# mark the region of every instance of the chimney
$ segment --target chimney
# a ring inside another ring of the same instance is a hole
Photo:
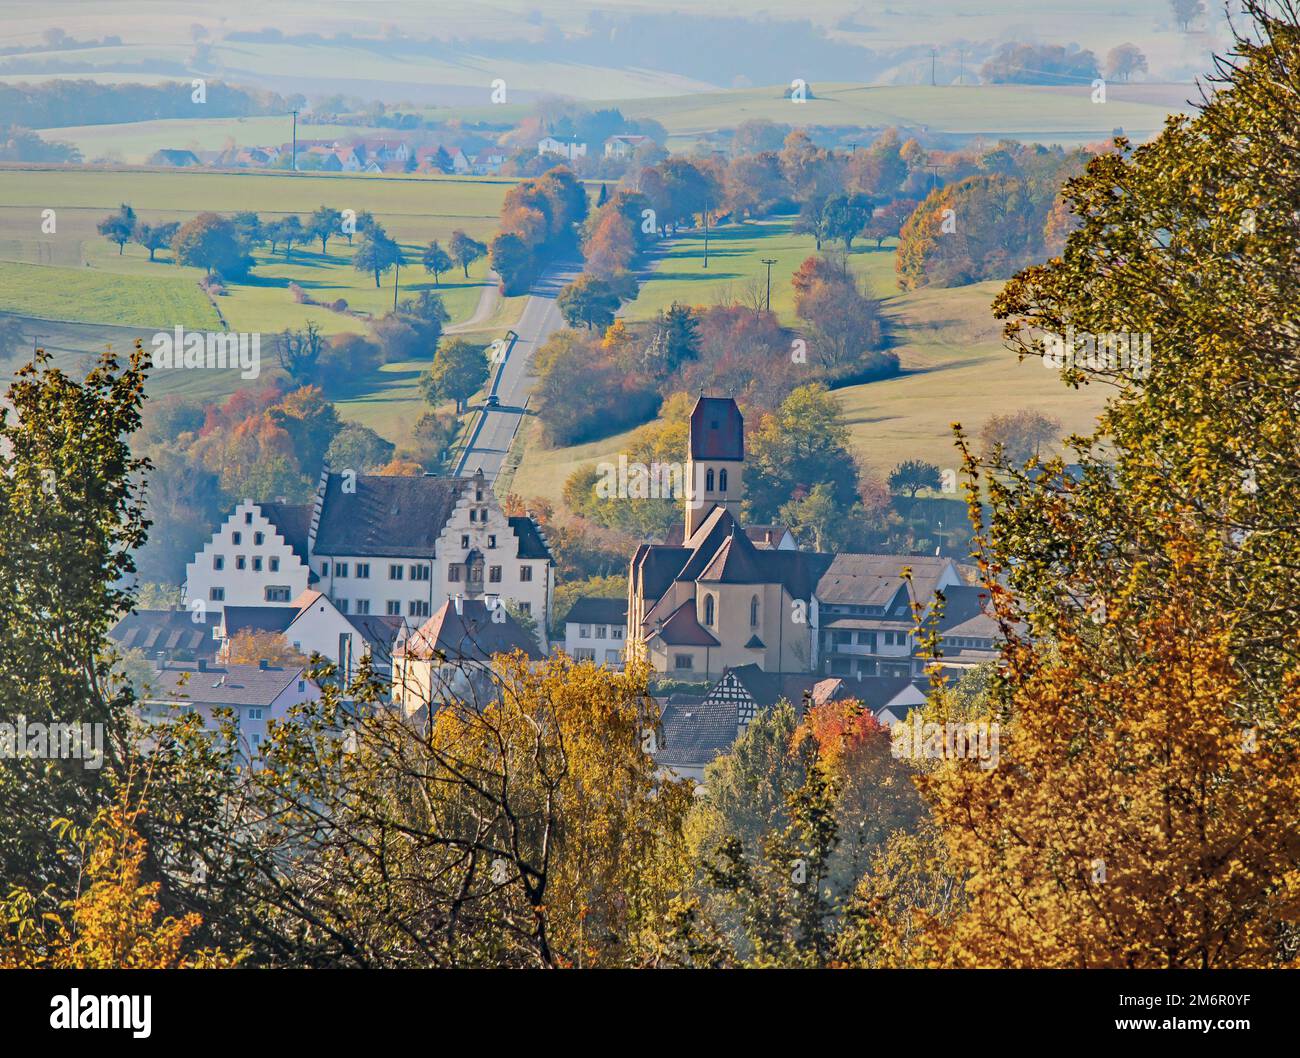
[[[208,664],[206,659],[200,658],[197,661],[197,671],[202,672],[206,672],[208,668]]]
[[[269,659],[259,659],[258,663],[258,667],[260,671],[264,671],[268,670],[269,666]]]

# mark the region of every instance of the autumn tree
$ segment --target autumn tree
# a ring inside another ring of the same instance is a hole
[[[889,488],[896,492],[906,492],[911,498],[915,498],[917,492],[923,489],[938,490],[941,485],[940,471],[938,467],[926,462],[917,460],[908,460],[896,466],[890,473],[888,479]]]
[[[440,347],[428,372],[421,381],[421,388],[426,400],[432,404],[447,400],[454,400],[457,413],[461,412],[467,399],[483,387],[489,375],[489,365],[483,347],[462,338],[455,338]]]
[[[262,661],[277,665],[306,665],[307,657],[291,646],[282,633],[252,629],[236,629],[228,644],[226,661],[233,664],[255,665]]]
[[[133,240],[148,250],[151,262],[155,260],[156,250],[169,248],[180,226],[179,222],[166,222],[161,224],[151,225],[143,223],[137,223],[132,235]]]
[[[237,278],[245,274],[253,263],[243,240],[232,221],[210,212],[200,214],[179,229],[172,240],[173,257],[178,264],[202,268],[209,274],[216,273],[225,278]]]
[[[439,284],[440,273],[451,269],[453,262],[451,256],[441,246],[437,240],[433,240],[425,249],[422,256],[422,262],[426,273],[433,274],[435,287]]]
[[[1054,444],[1060,438],[1061,422],[1032,409],[1022,409],[1008,414],[991,416],[982,427],[980,436],[990,454],[995,447],[1000,447],[1008,461],[1021,466],[1032,457],[1040,457],[1043,448]]]

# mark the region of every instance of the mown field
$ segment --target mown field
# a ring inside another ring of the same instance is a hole
[[[196,285],[202,271],[177,265],[165,249],[150,263],[146,249],[129,243],[122,252],[97,233],[95,224],[125,201],[144,222],[185,221],[205,210],[226,213],[252,208],[267,220],[294,213],[304,218],[321,203],[357,211],[370,210],[401,243],[409,261],[400,274],[403,295],[435,286],[418,261],[424,246],[435,237],[445,243],[457,227],[482,240],[491,236],[507,182],[420,177],[351,177],[299,174],[247,174],[0,169],[0,263],[27,267],[5,269],[22,280],[0,284],[0,310],[47,319],[149,327],[215,325],[215,315]],[[289,255],[260,247],[252,275],[244,282],[231,284],[218,306],[233,330],[274,332],[312,320],[326,333],[363,330],[364,319],[294,302],[288,285],[297,283],[316,301],[346,300],[351,311],[380,314],[392,305],[393,274],[389,272],[377,290],[372,277],[354,270],[347,240],[337,236],[321,254],[318,241],[296,246]],[[455,324],[473,314],[486,276],[486,261],[472,265],[468,280],[458,272],[443,275],[437,288]],[[55,233],[42,232],[43,210],[55,210]]]

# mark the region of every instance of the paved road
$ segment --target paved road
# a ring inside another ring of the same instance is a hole
[[[459,471],[464,476],[473,475],[480,467],[488,481],[495,480],[523,418],[525,403],[537,379],[528,370],[533,355],[552,333],[564,325],[555,300],[560,290],[580,274],[581,264],[575,261],[554,265],[535,283],[519,320],[514,329],[518,336],[504,364],[495,377],[492,393],[499,398],[499,407],[482,407],[476,417],[472,442]]]
[[[461,323],[444,328],[444,334],[455,334],[473,330],[477,328],[490,317],[500,299],[498,278],[495,272],[489,271],[474,312],[470,318]]]

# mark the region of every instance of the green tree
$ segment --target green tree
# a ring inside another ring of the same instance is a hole
[[[451,256],[443,249],[438,241],[434,240],[428,245],[423,254],[422,261],[425,271],[433,274],[435,286],[439,284],[440,274],[450,269],[453,264]]]
[[[462,267],[464,276],[467,280],[469,265],[487,254],[487,248],[485,244],[474,239],[461,230],[454,230],[451,236],[448,247],[450,255],[454,262]]]
[[[126,243],[130,241],[135,230],[137,222],[135,213],[131,206],[123,203],[116,213],[110,214],[97,223],[97,231],[109,241],[119,246],[120,256]]]
[[[158,249],[169,248],[180,226],[179,222],[167,222],[156,225],[151,225],[143,223],[137,223],[133,235],[134,241],[149,250],[149,258],[151,262],[155,260],[155,254]]]
[[[843,240],[846,252],[851,249],[853,239],[859,236],[871,218],[874,208],[873,200],[867,195],[859,192],[832,196],[822,207],[824,234],[826,238]]]
[[[322,254],[326,253],[328,240],[341,233],[341,226],[342,216],[339,210],[321,204],[309,217],[306,228],[306,236],[320,240]]]
[[[380,277],[395,266],[404,262],[400,246],[397,242],[389,237],[382,227],[376,223],[369,225],[363,234],[358,224],[360,241],[353,256],[353,266],[356,271],[373,273],[376,288],[380,287]]]
[[[590,275],[582,275],[559,292],[557,305],[566,322],[573,327],[584,326],[589,330],[596,328],[603,330],[612,325],[621,300],[611,281]]]
[[[432,365],[421,381],[421,391],[431,405],[449,399],[454,400],[457,413],[463,412],[465,401],[482,387],[488,379],[489,365],[483,348],[462,338],[456,338],[446,343],[439,349]]]
[[[906,492],[911,498],[915,498],[917,492],[923,489],[938,490],[942,483],[940,469],[935,465],[919,460],[908,460],[894,467],[888,478],[888,486],[892,492]]]
[[[524,239],[514,232],[502,232],[492,240],[490,252],[491,267],[499,274],[502,292],[508,296],[516,296],[527,292],[529,280],[535,267],[535,257]]]

